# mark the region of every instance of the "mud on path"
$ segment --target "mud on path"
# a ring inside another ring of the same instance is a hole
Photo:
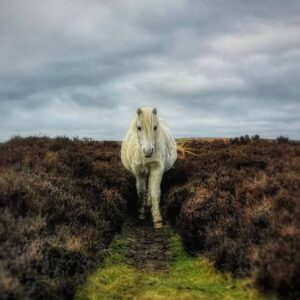
[[[125,255],[128,264],[133,266],[140,270],[149,271],[164,271],[169,269],[170,264],[174,259],[173,254],[170,248],[169,237],[169,233],[166,227],[159,229],[154,229],[150,221],[139,222],[132,220],[127,220],[123,229],[124,235],[126,236],[124,245],[127,249]]]

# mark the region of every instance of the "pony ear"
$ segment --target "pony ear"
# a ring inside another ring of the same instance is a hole
[[[142,109],[140,108],[137,109],[137,113],[139,116],[142,112]]]
[[[154,107],[152,111],[154,115],[157,115],[157,109],[155,108]]]

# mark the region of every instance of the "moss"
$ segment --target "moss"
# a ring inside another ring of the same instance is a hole
[[[111,245],[110,252],[102,267],[88,277],[87,281],[77,289],[75,299],[79,300],[108,299],[264,299],[263,295],[259,294],[252,286],[250,279],[237,280],[233,278],[228,274],[222,274],[217,272],[210,261],[206,258],[202,257],[193,257],[189,255],[184,251],[182,243],[178,235],[168,228],[168,234],[174,259],[168,271],[160,272],[150,272],[137,269],[126,262],[126,252],[129,246],[126,240],[127,233],[126,228],[123,234],[117,236]]]

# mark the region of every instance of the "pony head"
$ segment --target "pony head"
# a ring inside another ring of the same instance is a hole
[[[158,125],[157,110],[156,108],[138,108],[137,113],[136,124],[135,124],[139,143],[143,154],[147,158],[151,157],[155,150],[156,144],[156,138],[158,129]]]

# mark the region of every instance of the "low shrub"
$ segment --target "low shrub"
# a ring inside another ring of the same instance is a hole
[[[295,298],[300,296],[300,273],[300,175],[299,144],[278,143],[278,141],[270,141],[254,139],[250,143],[244,139],[228,143],[221,141],[209,142],[193,141],[192,147],[199,156],[190,156],[183,160],[177,162],[175,166],[176,174],[180,174],[179,169],[184,170],[187,181],[182,181],[178,184],[175,179],[168,192],[164,196],[164,214],[176,227],[183,239],[187,251],[193,254],[203,253],[210,257],[218,268],[224,271],[229,271],[238,276],[250,275],[254,277],[257,284],[260,288],[274,292],[283,297]],[[171,170],[168,177],[172,177]]]
[[[1,299],[64,299],[73,297],[74,289],[85,277],[92,270],[102,261],[105,251],[115,234],[121,229],[126,213],[127,199],[136,199],[135,188],[131,178],[121,165],[119,156],[120,144],[115,142],[102,142],[72,140],[64,137],[55,139],[30,137],[25,139],[17,137],[6,143],[0,145],[0,283]]]

